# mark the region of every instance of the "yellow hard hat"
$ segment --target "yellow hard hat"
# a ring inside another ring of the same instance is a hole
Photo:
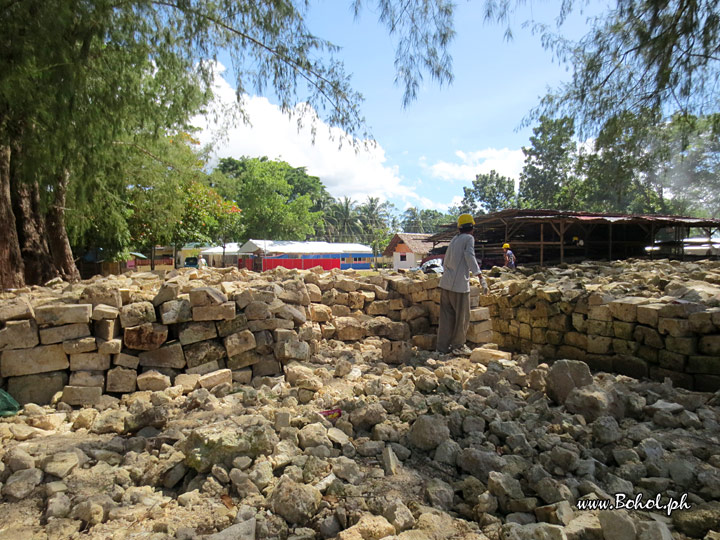
[[[460,215],[457,222],[458,227],[461,227],[469,225],[475,225],[474,219],[472,215],[468,213],[465,213]]]
[[[504,243],[502,247],[504,249],[510,249],[510,244],[506,243]]]
[[[572,239],[573,241],[577,241],[579,240],[578,236],[574,236]]]

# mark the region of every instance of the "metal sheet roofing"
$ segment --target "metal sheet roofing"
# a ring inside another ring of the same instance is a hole
[[[283,241],[261,240],[250,239],[240,247],[238,254],[248,254],[255,253],[259,251],[268,254],[323,254],[346,253],[361,253],[372,254],[372,249],[365,245],[354,243],[333,243],[317,241],[302,242],[298,241]]]

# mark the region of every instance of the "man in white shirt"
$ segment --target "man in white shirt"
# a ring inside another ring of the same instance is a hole
[[[443,263],[444,272],[439,284],[441,295],[439,323],[436,348],[438,352],[445,353],[451,351],[455,354],[470,354],[470,349],[465,345],[467,331],[469,326],[470,308],[470,295],[469,274],[482,275],[475,256],[473,231],[475,219],[469,214],[461,214],[458,219],[459,234],[454,237],[447,249]],[[483,289],[487,287],[482,277]]]

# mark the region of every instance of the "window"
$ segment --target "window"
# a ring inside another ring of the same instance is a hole
[[[400,254],[400,260],[401,262],[405,262],[407,259],[407,258],[406,254]]]

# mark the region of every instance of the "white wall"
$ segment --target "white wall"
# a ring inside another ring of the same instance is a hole
[[[416,255],[413,253],[397,253],[397,252],[393,254],[393,269],[408,269],[414,267],[419,265],[416,261]],[[401,255],[406,255],[406,260],[401,262],[400,257]]]

